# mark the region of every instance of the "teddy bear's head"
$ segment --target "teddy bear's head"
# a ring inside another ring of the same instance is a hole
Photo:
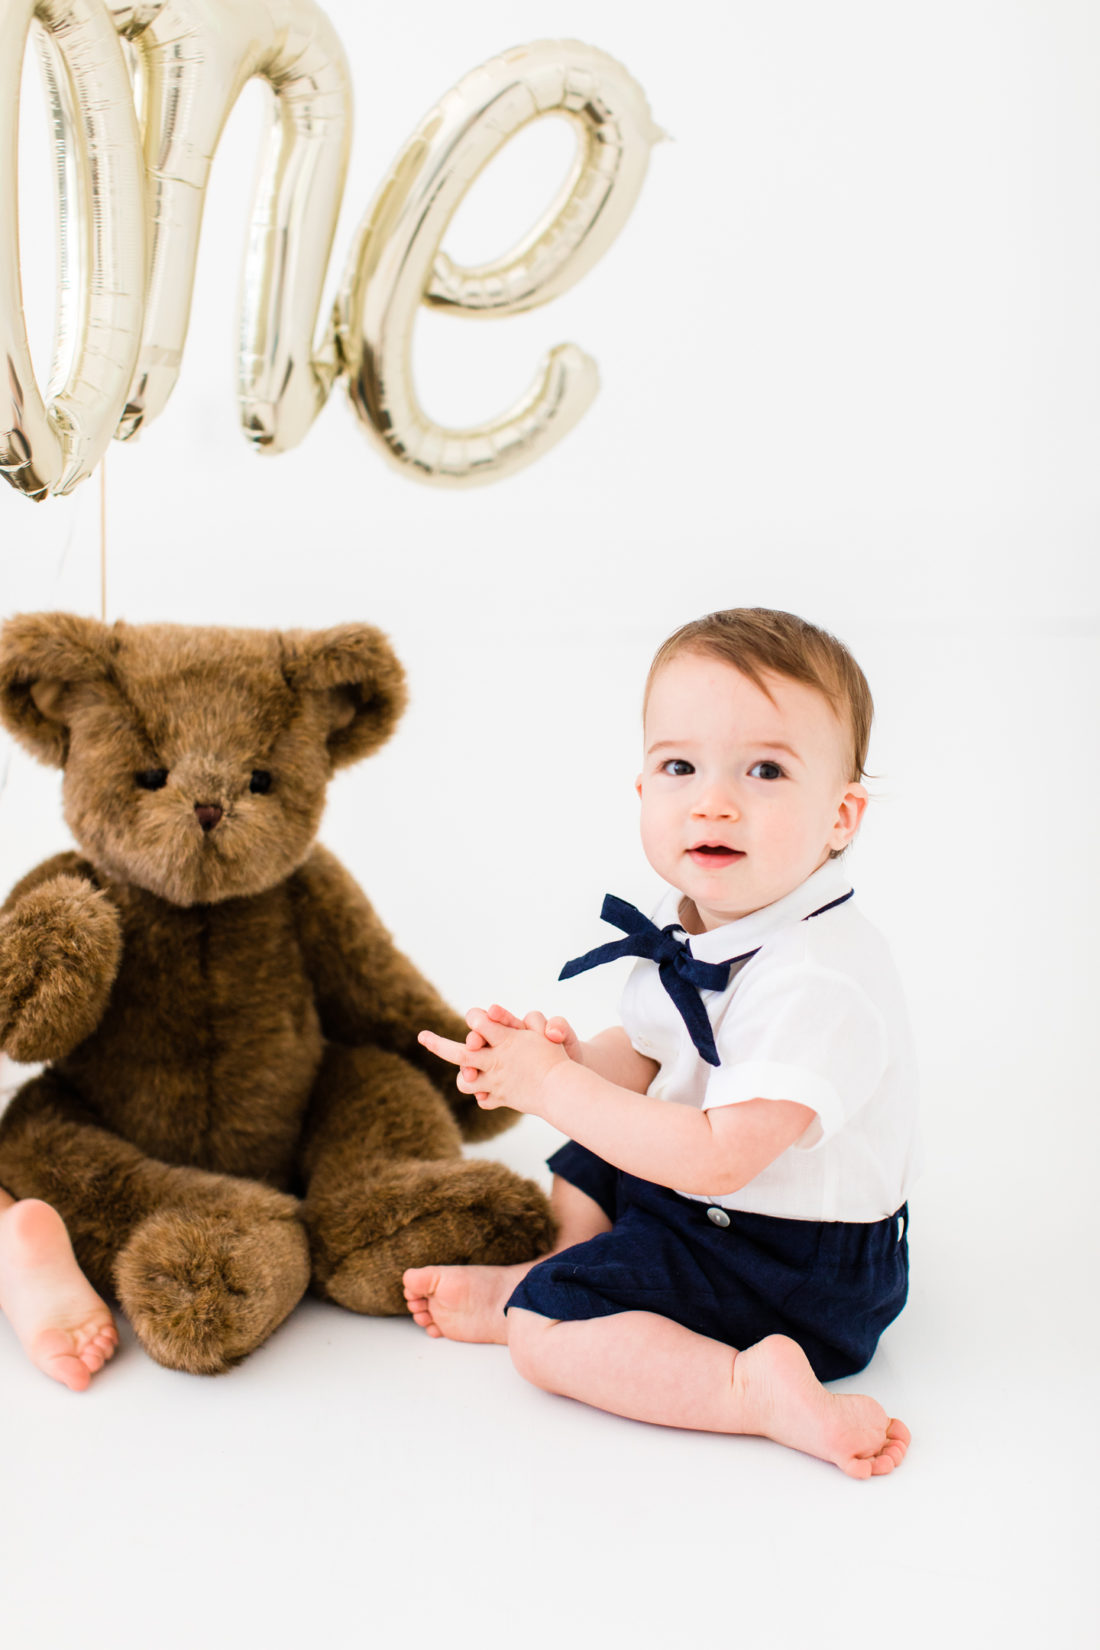
[[[114,878],[135,884],[181,906],[255,894],[279,882],[305,859],[318,826],[330,773],[376,749],[389,736],[405,704],[404,672],[384,637],[371,626],[350,624],[316,632],[280,632],[156,625],[104,624],[66,613],[18,615],[0,629],[0,720],[41,761],[63,768],[65,818],[85,855]]]

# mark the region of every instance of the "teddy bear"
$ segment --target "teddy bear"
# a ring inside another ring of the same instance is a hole
[[[331,772],[370,754],[389,737],[405,704],[404,672],[384,635],[365,623],[309,632],[105,623],[61,612],[15,616],[0,629],[0,720],[36,758],[63,769],[64,816],[80,849],[53,856],[21,879],[0,911],[0,1051],[45,1067],[15,1094],[0,1119],[0,1187],[51,1203],[66,1221],[78,1260],[96,1289],[117,1299],[149,1355],[170,1369],[217,1374],[235,1365],[276,1330],[307,1289],[361,1314],[403,1313],[402,1271],[429,1262],[515,1263],[547,1252],[554,1233],[542,1190],[497,1162],[461,1158],[461,1140],[484,1140],[514,1122],[515,1112],[484,1111],[454,1088],[453,1073],[416,1042],[422,1026],[461,1040],[467,1027],[395,945],[351,875],[315,839]]]

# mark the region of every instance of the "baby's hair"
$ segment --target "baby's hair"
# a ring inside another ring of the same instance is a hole
[[[766,694],[765,673],[770,672],[812,686],[824,695],[842,724],[847,723],[851,738],[849,779],[859,781],[864,775],[873,711],[872,697],[865,676],[845,645],[828,632],[788,612],[763,608],[738,608],[714,612],[680,627],[657,649],[646,680],[643,715],[656,674],[675,657],[687,653],[713,656],[735,667]]]

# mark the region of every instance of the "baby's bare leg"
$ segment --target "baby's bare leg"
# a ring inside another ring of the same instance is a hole
[[[802,1350],[788,1337],[773,1334],[742,1353],[653,1314],[634,1311],[583,1321],[554,1321],[515,1307],[507,1315],[508,1343],[517,1371],[544,1390],[571,1397],[619,1415],[664,1425],[724,1433],[761,1435],[832,1462],[857,1479],[888,1473],[903,1460],[911,1435],[870,1397],[830,1393],[818,1382]]]
[[[503,1308],[515,1287],[537,1261],[531,1261],[510,1266],[452,1266],[415,1268],[404,1272],[403,1283],[409,1310],[415,1321],[431,1336],[478,1343],[505,1344],[508,1338],[507,1321]],[[550,1201],[558,1235],[552,1253],[557,1253],[611,1229],[611,1222],[596,1202],[567,1181],[555,1175]]]
[[[0,1189],[0,1303],[25,1351],[37,1367],[75,1392],[86,1389],[92,1377],[116,1349],[118,1337],[110,1312],[78,1267],[62,1218],[47,1204],[32,1198],[17,1202]]]

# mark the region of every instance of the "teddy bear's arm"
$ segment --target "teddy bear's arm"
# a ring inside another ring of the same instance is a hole
[[[353,878],[330,852],[318,846],[290,881],[297,909],[299,939],[312,981],[324,1035],[349,1045],[372,1042],[398,1053],[429,1075],[440,1089],[453,1087],[453,1072],[416,1043],[417,1033],[427,1026],[450,1038],[465,1038],[467,1026],[396,946]]]
[[[61,1059],[93,1031],[103,1015],[122,955],[122,929],[118,909],[97,886],[93,867],[74,852],[56,855],[30,872],[16,885],[0,910],[0,1049],[19,1062]]]
[[[330,1040],[352,1047],[371,1043],[398,1054],[426,1075],[447,1101],[465,1140],[488,1140],[514,1125],[520,1115],[506,1106],[483,1111],[472,1096],[460,1095],[455,1086],[453,1068],[433,1056],[416,1041],[419,1030],[428,1027],[453,1040],[465,1039],[467,1024],[443,999],[396,946],[355,881],[332,854],[318,845],[288,884],[296,906],[298,939],[312,983],[323,1031]]]

